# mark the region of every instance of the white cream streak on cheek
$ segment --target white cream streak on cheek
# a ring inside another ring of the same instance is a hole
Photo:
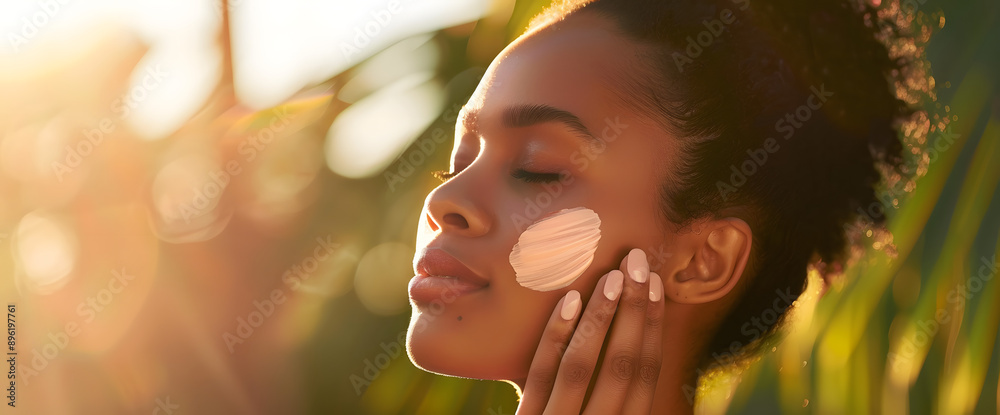
[[[566,287],[582,275],[592,262],[601,234],[600,228],[601,220],[595,212],[587,208],[579,207],[559,211],[532,224],[521,234],[508,259],[515,271],[517,282],[524,287],[539,291],[550,291]]]

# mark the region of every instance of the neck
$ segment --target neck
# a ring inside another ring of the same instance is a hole
[[[680,306],[666,312],[674,318],[666,320],[663,330],[662,354],[663,358],[650,415],[678,414],[683,415],[693,414],[698,381],[697,367],[707,339],[689,326],[687,322],[696,321],[695,310],[690,307]]]
[[[660,415],[675,414],[684,415],[693,414],[694,397],[697,386],[697,378],[694,372],[686,368],[684,362],[673,361],[669,362],[664,361],[659,378],[650,415]]]

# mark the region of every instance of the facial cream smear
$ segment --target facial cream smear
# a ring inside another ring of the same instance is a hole
[[[565,209],[543,218],[532,224],[521,234],[510,255],[509,260],[515,272],[517,282],[524,287],[539,291],[550,291],[566,287],[580,277],[593,261],[597,246],[601,236],[600,226],[602,221],[595,212],[586,208],[578,207],[570,209]]]

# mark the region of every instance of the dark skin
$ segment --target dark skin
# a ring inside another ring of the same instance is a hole
[[[641,112],[629,108],[617,98],[613,74],[634,69],[641,46],[615,32],[612,23],[596,15],[580,14],[522,36],[506,48],[494,61],[458,119],[450,179],[429,193],[421,213],[416,255],[429,245],[447,252],[490,283],[484,289],[451,299],[440,308],[414,303],[407,348],[414,363],[426,370],[447,375],[509,381],[523,394],[517,413],[674,414],[692,413],[692,405],[683,392],[684,385],[694,386],[695,365],[709,333],[705,327],[715,327],[738,295],[737,287],[749,258],[752,233],[745,221],[732,217],[704,218],[681,230],[664,219],[659,197],[659,186],[670,180],[681,157],[676,139]],[[583,205],[600,215],[602,236],[592,266],[568,287],[541,293],[518,285],[507,257],[519,237],[521,220],[533,217],[528,198],[542,214]],[[610,281],[622,280],[621,294],[606,295]],[[566,307],[573,316],[563,319],[563,307],[578,295],[580,308]]]

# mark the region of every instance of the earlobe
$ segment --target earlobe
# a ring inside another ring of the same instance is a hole
[[[749,258],[752,242],[752,230],[743,220],[736,218],[725,218],[706,222],[704,231],[698,234],[690,234],[685,237],[690,240],[686,244],[690,249],[686,254],[688,262],[675,272],[669,274],[663,279],[665,295],[674,302],[686,304],[698,304],[716,300],[731,292],[741,278]]]

